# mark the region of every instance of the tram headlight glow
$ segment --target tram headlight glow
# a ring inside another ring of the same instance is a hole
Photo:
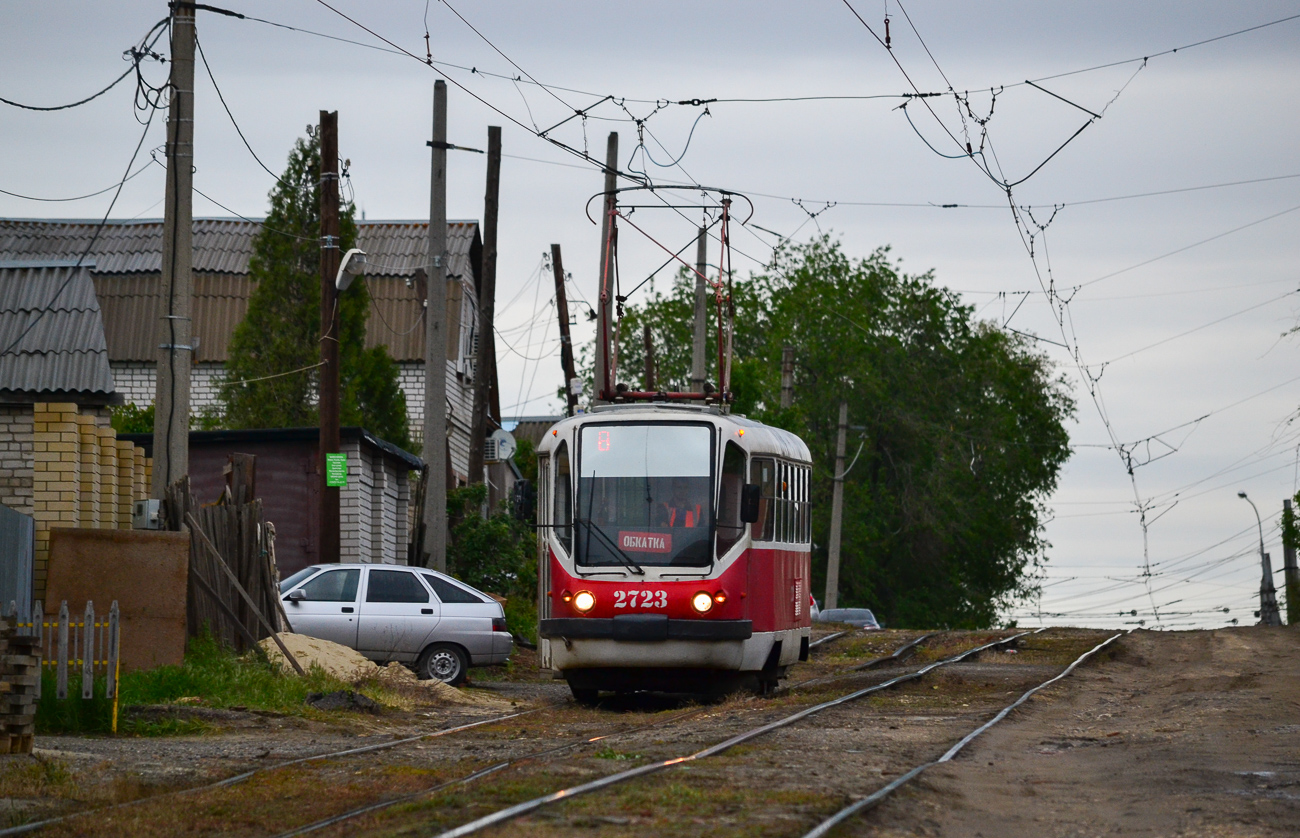
[[[691,600],[692,608],[696,611],[701,614],[707,613],[713,606],[713,598],[708,592],[700,591],[693,596]]]
[[[582,613],[588,612],[594,607],[596,600],[592,593],[584,590],[575,594],[572,601],[573,607],[578,611]]]

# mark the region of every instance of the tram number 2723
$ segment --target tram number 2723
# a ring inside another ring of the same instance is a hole
[[[667,608],[668,603],[666,591],[634,590],[614,590],[614,608]]]

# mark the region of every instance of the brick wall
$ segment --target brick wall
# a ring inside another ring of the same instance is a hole
[[[156,393],[156,381],[155,364],[151,362],[112,362],[110,366],[117,392],[123,395],[125,401],[140,406],[146,406],[154,402]],[[216,405],[218,388],[224,376],[224,364],[216,362],[205,362],[191,365],[191,410],[196,414]]]
[[[29,406],[6,407],[0,413],[0,433],[7,428],[21,428],[25,418],[31,430],[27,433],[29,454],[22,461],[30,464],[30,510],[35,520],[34,599],[43,599],[48,571],[50,532],[54,527],[130,529],[133,501],[147,497],[147,477],[152,466],[141,448],[117,439],[114,431],[107,424],[107,412],[101,408],[80,409],[74,403],[39,403]],[[9,435],[21,435],[11,429]]]
[[[32,456],[33,432],[32,410],[30,405],[0,405],[0,503],[25,514],[32,514],[33,508],[32,492],[33,464]]]

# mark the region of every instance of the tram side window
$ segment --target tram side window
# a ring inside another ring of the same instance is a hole
[[[806,467],[800,467],[799,471],[800,479],[800,508],[799,542],[804,543],[810,542],[810,500],[809,496],[810,470]]]
[[[758,520],[753,525],[754,540],[765,541],[773,541],[775,521],[774,509],[776,494],[776,465],[774,460],[767,458],[752,458],[750,469],[750,482],[761,486]]]
[[[557,538],[568,553],[572,555],[572,483],[568,448],[566,440],[558,446],[554,460],[555,464],[555,482],[553,522]]]
[[[728,442],[725,448],[719,489],[717,522],[716,555],[720,560],[740,539],[744,533],[744,525],[740,516],[740,500],[745,471],[745,455],[741,448],[733,442]]]

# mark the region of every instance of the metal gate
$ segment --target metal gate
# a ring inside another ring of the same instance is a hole
[[[34,518],[0,504],[0,603],[16,603],[19,622],[30,622],[32,602],[34,540]]]

